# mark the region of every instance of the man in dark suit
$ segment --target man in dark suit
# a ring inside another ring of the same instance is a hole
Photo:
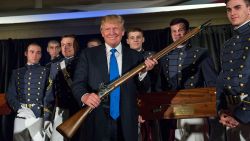
[[[101,103],[100,98],[97,94],[99,86],[102,82],[109,83],[114,70],[112,63],[115,56],[116,67],[119,71],[118,77],[135,67],[143,60],[143,57],[137,52],[129,48],[124,47],[121,43],[121,40],[124,34],[124,21],[122,17],[117,15],[109,15],[102,18],[100,30],[105,42],[104,45],[93,48],[88,48],[83,51],[80,57],[75,73],[73,84],[73,93],[80,105],[87,105],[94,109],[88,116],[84,124],[84,132],[85,140],[90,141],[137,141],[138,135],[138,117],[136,101],[136,85],[135,83],[138,79],[138,77],[131,78],[116,89],[112,91],[110,96]],[[140,80],[144,79],[145,72],[152,69],[157,62],[156,60],[147,59],[145,63],[147,67],[139,76]],[[116,90],[119,91],[117,102],[117,105],[113,106],[113,95]],[[114,116],[113,111],[116,111]],[[111,79],[112,82],[115,79]],[[118,108],[115,110],[112,108]]]

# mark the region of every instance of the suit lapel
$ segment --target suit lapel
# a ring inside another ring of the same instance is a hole
[[[124,74],[128,71],[129,65],[129,59],[130,61],[129,57],[129,53],[128,55],[129,52],[125,46],[122,46],[122,76]]]
[[[95,57],[99,57],[101,58],[97,60],[100,60],[99,69],[104,75],[102,75],[104,82],[109,82],[109,76],[107,62],[106,52],[106,48],[104,44],[103,47],[102,45],[98,56]]]

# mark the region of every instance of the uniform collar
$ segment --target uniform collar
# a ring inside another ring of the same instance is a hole
[[[28,64],[28,63],[24,66],[28,69],[32,69],[37,67],[41,65],[39,63],[35,64]]]
[[[61,59],[62,58],[61,55],[58,55],[58,56],[50,61],[55,62]]]
[[[71,62],[74,58],[74,56],[70,57],[65,58],[67,57],[64,58],[64,59],[66,63],[67,64]]]
[[[234,29],[234,32],[236,35],[241,34],[249,30],[250,30],[250,21],[247,21],[247,22],[238,27],[239,28]]]

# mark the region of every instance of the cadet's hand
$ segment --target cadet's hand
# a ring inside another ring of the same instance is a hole
[[[144,62],[146,66],[146,67],[145,71],[148,71],[153,69],[156,64],[158,64],[158,61],[155,59],[151,59],[147,58]]]
[[[223,112],[220,114],[220,121],[219,122],[225,126],[229,127],[230,128],[234,128],[239,125],[239,122],[236,120],[231,116],[230,115],[230,114]]]
[[[138,118],[138,123],[144,123],[145,121],[145,119],[144,121],[141,115],[139,115]]]
[[[81,101],[85,104],[91,107],[91,108],[95,108],[98,107],[101,101],[99,96],[97,94],[93,93],[88,93],[84,94],[81,98]]]
[[[21,106],[22,108],[17,111],[17,117],[26,118],[26,119],[31,118],[36,118],[36,117],[33,111],[29,108],[27,108],[23,106]]]

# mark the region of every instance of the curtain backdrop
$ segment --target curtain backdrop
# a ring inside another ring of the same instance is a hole
[[[1,58],[0,65],[1,66],[0,71],[0,93],[4,93],[6,91],[9,79],[12,69],[15,69],[24,66],[25,62],[26,62],[24,54],[25,49],[28,44],[35,42],[42,46],[42,58],[40,62],[43,65],[49,62],[49,56],[46,50],[47,45],[48,41],[52,39],[60,41],[60,37],[53,37],[49,38],[24,39],[16,39],[0,40],[0,54]],[[220,70],[219,65],[220,59],[219,61],[220,50],[223,46],[223,43],[232,36],[232,30],[230,25],[217,25],[215,26],[210,26],[191,39],[191,44],[198,46],[204,47],[208,49],[215,63],[216,70]],[[170,35],[170,28],[163,29],[144,31],[145,40],[144,47],[145,50],[154,51],[159,51],[168,45],[172,42]],[[0,116],[0,137],[1,141],[7,141],[12,140],[13,122],[14,116],[13,114],[8,116]],[[98,38],[103,41],[100,34],[93,35],[77,35],[77,40],[82,50],[85,46],[88,40],[94,38]],[[126,42],[126,38],[123,38],[122,42],[125,44]]]

